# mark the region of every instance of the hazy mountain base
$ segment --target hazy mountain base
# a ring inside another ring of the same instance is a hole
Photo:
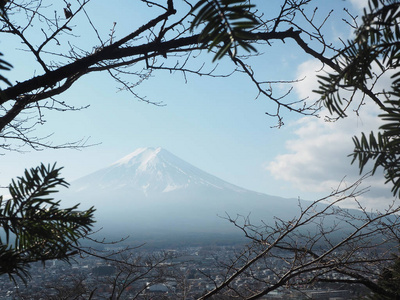
[[[68,206],[81,203],[80,210],[95,206],[97,210],[95,214],[97,222],[95,230],[103,228],[98,234],[116,239],[129,236],[138,241],[173,241],[184,240],[196,243],[201,240],[217,241],[242,240],[244,233],[226,218],[236,219],[239,214],[239,223],[249,218],[251,224],[258,225],[266,224],[273,225],[278,218],[287,221],[300,216],[301,210],[309,206],[312,202],[295,199],[289,199],[253,192],[228,183],[191,165],[161,148],[140,148],[110,166],[88,175],[72,183],[70,189],[62,191],[59,195],[63,205]],[[301,229],[311,233],[320,230],[317,220]],[[334,216],[329,216],[324,221],[325,228],[341,221]],[[340,234],[346,234],[353,228],[343,221],[340,228]],[[313,207],[313,212],[327,207],[321,203],[317,207]],[[354,215],[362,215],[355,210],[348,213]]]
[[[244,193],[236,193],[219,190],[210,193],[209,189],[200,189],[193,195],[189,195],[183,190],[178,190],[163,194],[142,196],[134,191],[102,191],[100,195],[95,196],[91,192],[83,191],[63,194],[64,204],[73,201],[82,203],[82,208],[87,208],[94,204],[97,209],[95,214],[97,222],[95,229],[103,228],[95,236],[115,240],[129,236],[129,241],[154,245],[174,246],[183,244],[192,245],[202,245],[210,243],[226,245],[245,242],[244,233],[227,219],[228,215],[232,218],[238,217],[239,223],[244,221],[244,218],[249,218],[251,223],[257,225],[268,224],[272,226],[277,219],[290,220],[300,215],[300,206],[305,207],[313,203],[308,201],[299,201],[295,199],[287,199],[250,192]],[[331,216],[324,221],[324,226],[331,226],[338,221],[335,217]],[[319,230],[315,223],[305,226],[302,230],[312,232]],[[340,235],[348,233],[352,228],[344,222],[341,226]],[[351,210],[351,214],[361,214],[357,210]],[[321,210],[325,205],[319,204]],[[332,235],[339,240],[340,236]]]

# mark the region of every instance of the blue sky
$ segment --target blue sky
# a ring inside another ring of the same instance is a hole
[[[267,116],[266,111],[273,112],[276,106],[265,98],[257,98],[257,93],[248,78],[242,74],[235,74],[228,78],[209,78],[205,76],[188,75],[186,80],[180,73],[154,72],[153,77],[139,85],[135,91],[153,101],[162,101],[165,106],[157,106],[138,101],[127,92],[117,92],[117,84],[107,74],[91,74],[81,79],[73,87],[58,98],[75,105],[91,105],[87,109],[77,112],[46,112],[46,123],[35,130],[39,136],[54,133],[50,140],[56,143],[89,138],[88,142],[97,145],[80,150],[45,150],[37,152],[7,153],[1,157],[0,185],[7,185],[11,178],[18,176],[27,167],[32,167],[41,163],[57,163],[65,168],[63,173],[68,182],[107,166],[139,147],[162,147],[190,163],[222,179],[245,188],[273,195],[314,200],[331,192],[344,179],[350,183],[358,177],[357,166],[350,166],[350,159],[346,157],[352,150],[351,138],[355,133],[377,127],[375,107],[365,107],[360,117],[355,116],[333,124],[324,122],[322,118],[304,117],[282,110],[286,125],[279,129],[270,128],[276,124],[276,120]],[[253,61],[256,71],[266,80],[287,80],[308,77],[296,86],[290,96],[295,100],[304,97],[315,97],[310,91],[316,87],[315,73],[321,66],[313,61],[294,44],[275,42],[273,47],[260,50],[267,53]],[[96,5],[88,6],[88,13],[101,16],[108,10],[109,20],[92,19],[104,36],[108,34],[113,18],[118,18],[116,30],[121,36],[133,26],[128,20],[135,19],[137,27],[152,10],[136,11],[132,14],[128,9],[122,10],[117,4],[109,11],[105,1],[97,1]],[[351,32],[342,22],[343,7],[349,7],[358,13],[365,1],[333,1],[319,0],[322,13],[333,8],[332,23],[327,23],[327,38],[338,43],[338,36],[345,38],[351,37]],[[15,80],[29,78],[36,68],[29,57],[25,59],[12,46],[2,42],[2,51],[14,66],[9,78]],[[372,208],[380,208],[391,200],[380,179],[375,178],[369,183],[377,187],[364,197],[365,204]],[[223,73],[234,65],[228,60],[222,60],[217,71]],[[210,70],[212,55],[202,55],[194,63],[206,62]],[[84,45],[96,39],[82,38],[82,33],[77,38]],[[289,86],[277,85],[275,91],[284,93]],[[128,5],[126,1],[121,1],[121,5]]]

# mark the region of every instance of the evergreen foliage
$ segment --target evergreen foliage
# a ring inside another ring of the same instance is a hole
[[[400,65],[400,2],[392,0],[370,0],[362,18],[362,25],[357,29],[355,39],[350,41],[334,61],[340,67],[332,73],[325,76],[319,76],[320,89],[316,92],[321,94],[321,100],[331,113],[342,117],[346,117],[346,110],[357,91],[372,98],[379,106],[382,111],[380,117],[385,122],[378,133],[372,132],[368,135],[364,133],[359,137],[354,137],[353,163],[359,161],[360,174],[369,162],[373,162],[373,174],[381,166],[384,171],[384,175],[387,183],[391,182],[393,195],[400,195],[400,73],[398,69]],[[373,82],[377,78],[373,68],[378,68],[382,74],[389,71],[394,72],[391,78],[391,86],[389,90],[376,91]],[[342,94],[349,91],[353,96],[347,98]]]
[[[0,225],[2,232],[0,239],[0,274],[16,275],[24,280],[29,277],[29,263],[57,259],[68,261],[71,256],[77,253],[77,246],[79,246],[79,239],[84,237],[89,233],[94,222],[93,217],[94,208],[84,211],[78,211],[78,205],[64,209],[60,208],[60,201],[55,201],[52,195],[57,192],[56,187],[67,187],[68,183],[60,176],[61,167],[42,165],[38,167],[26,170],[24,176],[12,181],[9,187],[10,199],[5,200],[0,196]]]
[[[6,60],[0,59],[0,70],[10,70],[12,67],[12,65],[5,61]],[[2,81],[6,83],[6,84],[11,86],[11,84],[8,79],[3,76],[0,73],[0,81]],[[0,52],[0,56],[3,56],[2,52],[1,54]]]
[[[250,30],[255,28],[258,24],[257,18],[249,10],[255,6],[248,3],[248,0],[200,0],[195,5],[192,10],[195,16],[191,24],[191,31],[203,24],[205,25],[200,34],[200,41],[203,46],[207,46],[209,51],[218,48],[214,57],[213,61],[220,59],[228,53],[232,57],[236,57],[238,46],[249,52],[256,51],[255,47],[249,42],[246,39]]]
[[[84,237],[89,233],[94,222],[93,216],[94,208],[84,211],[78,211],[78,205],[64,209],[60,209],[60,201],[55,201],[50,194],[57,193],[56,187],[68,187],[68,183],[60,176],[60,169],[55,165],[46,167],[43,163],[40,167],[25,170],[24,177],[19,177],[17,181],[13,180],[9,188],[10,199],[5,200],[0,195],[0,275],[7,274],[12,278],[16,275],[24,281],[31,276],[28,271],[29,263],[40,261],[45,262],[46,260],[59,259],[66,261],[78,252],[76,248],[79,244],[79,239]],[[10,70],[12,65],[0,58],[0,70]],[[0,15],[7,18],[5,7],[8,1],[0,1]],[[12,86],[9,80],[0,74],[0,81]],[[0,97],[3,95],[0,88]]]
[[[12,66],[11,64],[2,59],[0,59],[0,70],[4,71],[5,70],[10,70]],[[0,16],[7,17],[5,10],[5,6],[7,2],[6,0],[0,0]],[[11,86],[11,84],[8,79],[3,76],[0,73],[0,81],[2,81],[6,83],[7,85]],[[2,52],[1,54],[0,52],[0,56],[3,56]],[[1,96],[1,88],[0,90],[0,98]]]

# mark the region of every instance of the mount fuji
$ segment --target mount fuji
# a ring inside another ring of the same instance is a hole
[[[222,190],[242,193],[247,191],[234,185],[228,183],[193,166],[161,148],[139,148],[139,149],[117,161],[107,168],[100,170],[81,179],[73,183],[73,187],[78,190],[93,189],[94,186],[96,189],[106,191],[128,189],[137,196],[151,197],[179,190],[191,190],[199,188]]]
[[[238,215],[249,216],[256,222],[273,220],[274,216],[278,216],[282,218],[293,218],[299,211],[297,199],[286,199],[254,192],[242,188],[229,183],[199,169],[161,148],[140,148],[109,166],[72,182],[70,188],[62,194],[62,203],[71,204],[81,203],[80,208],[85,209],[95,205],[96,213],[97,227],[103,227],[103,233],[110,234],[151,237],[156,235],[223,234],[240,233],[235,226],[225,219],[227,215],[234,217]]]

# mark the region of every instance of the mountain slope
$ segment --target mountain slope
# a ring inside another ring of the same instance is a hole
[[[247,191],[224,181],[203,171],[184,161],[167,151],[161,148],[140,148],[114,163],[110,166],[80,179],[74,182],[74,189],[80,189],[80,190],[96,188],[102,190],[117,190],[127,188],[141,192],[145,195],[149,193],[157,194],[170,192],[175,190],[202,187],[206,187],[224,190],[231,190],[237,192],[244,192]]]
[[[238,214],[251,217],[254,222],[273,220],[275,215],[285,219],[294,217],[299,211],[297,200],[270,196],[250,191],[228,183],[193,166],[161,148],[140,148],[109,166],[86,176],[72,183],[70,189],[63,194],[64,203],[82,203],[81,208],[87,208],[93,205],[97,208],[96,217],[98,221],[98,227],[104,227],[103,232],[116,232],[121,235],[143,235],[150,236],[155,234],[172,233],[219,233],[223,234],[239,232],[231,223],[224,219],[227,215],[234,217]]]

